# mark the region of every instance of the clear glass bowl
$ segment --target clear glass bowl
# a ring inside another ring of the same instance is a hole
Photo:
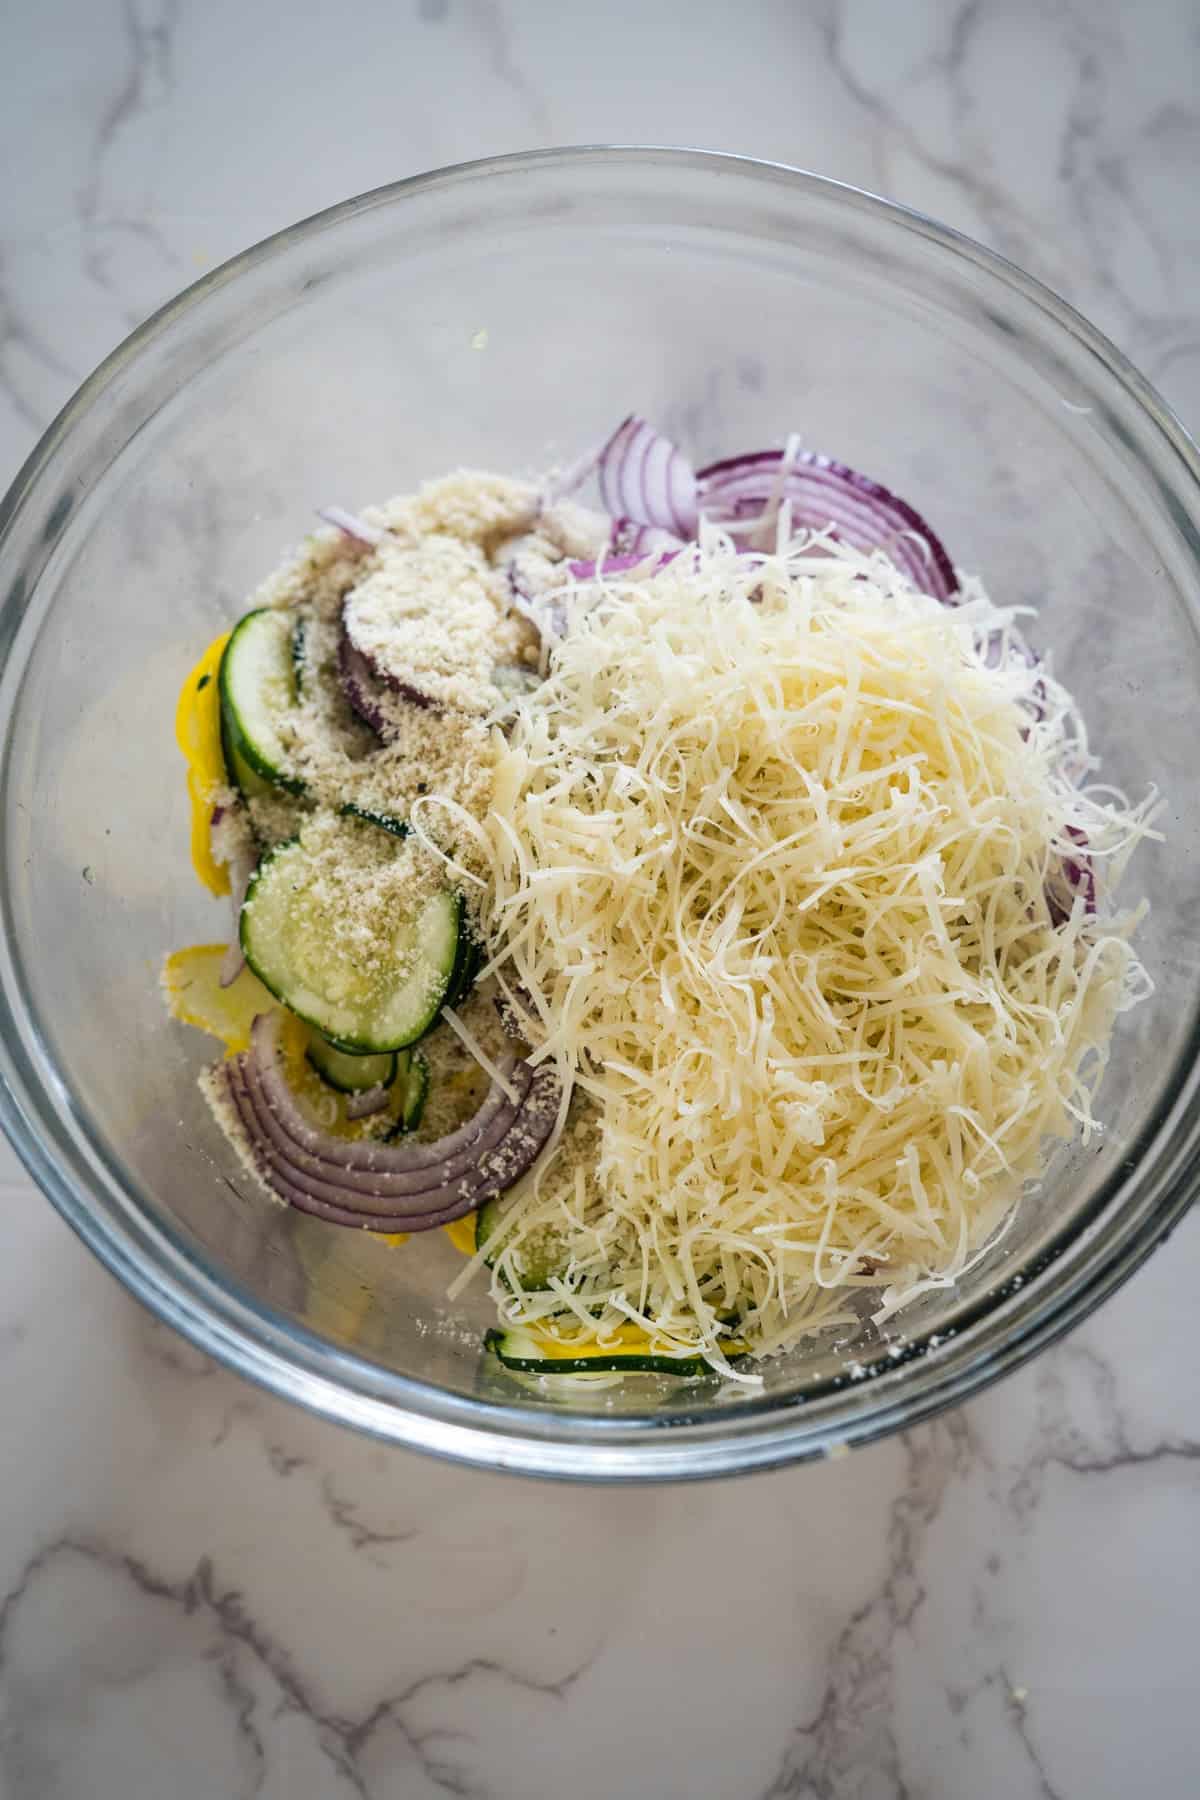
[[[578,1477],[661,1478],[732,1472],[819,1454],[916,1421],[1011,1368],[1084,1316],[1160,1242],[1196,1192],[1200,790],[1195,774],[1200,491],[1196,452],[1165,406],[1111,345],[1051,293],[974,243],[878,199],[784,168],[686,151],[612,149],[540,153],[469,165],[372,192],[279,235],[216,271],[150,320],[96,372],[48,432],[12,488],[0,521],[3,910],[0,1021],[3,1121],[32,1173],[72,1226],[132,1291],[204,1349],[279,1392],[382,1437],[483,1465]],[[172,709],[183,673],[325,503],[365,504],[460,463],[532,473],[596,440],[628,409],[641,410],[702,459],[780,441],[788,431],[889,483],[928,516],[962,566],[982,573],[996,596],[1039,608],[1032,634],[1082,701],[1109,778],[1138,794],[1152,781],[1168,796],[1165,843],[1142,849],[1130,874],[1154,903],[1140,943],[1158,992],[1122,1022],[1101,1099],[1109,1129],[1097,1146],[1061,1152],[1004,1241],[953,1293],[929,1295],[883,1340],[867,1324],[853,1344],[818,1343],[768,1366],[762,1392],[636,1378],[617,1388],[550,1395],[480,1356],[487,1298],[444,1299],[456,1254],[439,1232],[396,1251],[249,1196],[194,1084],[211,1044],[165,1017],[156,981],[165,951],[224,935],[226,916],[195,884]]]

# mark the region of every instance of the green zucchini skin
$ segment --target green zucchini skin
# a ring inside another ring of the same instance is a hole
[[[404,1085],[399,1113],[395,1124],[387,1134],[387,1142],[417,1130],[421,1122],[429,1093],[431,1076],[428,1062],[421,1050],[415,1047],[400,1054],[403,1064],[399,1076]]]
[[[535,1253],[531,1258],[523,1261],[521,1280],[523,1287],[531,1292],[548,1290],[552,1278],[564,1276],[567,1266],[565,1257],[546,1254],[539,1256]],[[476,1250],[482,1249],[492,1236],[500,1222],[504,1208],[502,1197],[485,1201],[476,1214]],[[484,1258],[486,1265],[494,1268],[498,1252]]]
[[[653,1373],[684,1377],[712,1376],[713,1371],[704,1359],[697,1357],[675,1358],[635,1352],[603,1352],[579,1357],[545,1359],[528,1353],[529,1339],[525,1333],[514,1330],[491,1329],[485,1334],[484,1345],[507,1369],[540,1375],[608,1372]]]
[[[354,818],[373,825],[393,836],[403,838],[409,836],[410,830],[407,822],[389,814],[385,814],[361,807],[353,803],[347,803],[340,808],[341,816]]]
[[[389,1086],[395,1081],[398,1071],[398,1055],[394,1052],[373,1055],[349,1054],[314,1030],[306,1050],[307,1059],[324,1081],[337,1091],[348,1094],[359,1093],[378,1086]]]
[[[355,1055],[386,1054],[413,1044],[433,1026],[441,1009],[457,956],[462,913],[461,896],[443,888],[423,901],[418,911],[397,922],[397,977],[391,988],[361,999],[329,992],[329,956],[322,954],[321,904],[311,907],[306,941],[301,941],[293,925],[297,894],[304,889],[308,862],[301,838],[286,841],[263,858],[250,881],[239,921],[239,938],[247,962],[269,991],[287,1008],[322,1034],[337,1049]],[[333,937],[337,914],[336,895],[329,903],[327,945]]]
[[[287,612],[263,607],[244,616],[234,628],[221,659],[218,680],[223,754],[230,779],[248,799],[277,788],[299,795],[305,791],[304,783],[284,769],[285,754],[278,728],[279,716],[296,703],[296,668],[293,658],[293,621]]]

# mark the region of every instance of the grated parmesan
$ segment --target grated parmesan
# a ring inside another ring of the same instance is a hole
[[[367,811],[406,819],[428,794],[447,804],[438,821],[438,846],[466,865],[476,860],[476,839],[463,822],[482,819],[490,803],[494,750],[486,719],[506,703],[513,669],[535,669],[540,649],[536,631],[511,608],[504,563],[520,546],[553,560],[590,553],[596,534],[595,518],[567,501],[539,515],[535,490],[529,484],[485,473],[461,470],[361,513],[367,525],[385,534],[375,547],[364,547],[333,526],[318,530],[250,596],[250,606],[292,609],[304,622],[299,702],[280,723],[288,773],[304,784],[306,798],[299,803],[283,793],[259,796],[249,806],[258,838],[268,846],[294,835],[312,806],[337,810],[349,802]],[[382,695],[390,729],[384,744],[349,710],[337,672],[342,615],[348,603],[361,608],[360,629],[391,674],[439,702],[435,707],[419,707],[401,693]]]
[[[494,634],[506,602],[494,593],[499,582],[478,547],[436,534],[413,546],[384,543],[372,559],[374,567],[349,590],[343,612],[352,641],[387,679],[406,689],[414,688],[414,667],[420,668],[419,693],[436,707],[487,713],[495,703],[490,677],[494,663]],[[438,605],[430,606],[431,595],[438,596]]]
[[[971,581],[954,609],[913,590],[883,556],[865,557],[819,537],[753,556],[705,526],[699,544],[661,569],[580,585],[573,632],[554,650],[547,682],[520,706],[508,742],[496,735],[483,916],[495,974],[535,1048],[587,1102],[595,1165],[578,1184],[567,1145],[520,1189],[505,1216],[516,1238],[554,1230],[570,1250],[568,1274],[547,1292],[524,1293],[499,1266],[492,1290],[504,1317],[572,1338],[630,1322],[727,1370],[722,1340],[734,1335],[764,1354],[850,1316],[855,1290],[868,1290],[880,1321],[927,1287],[952,1284],[1001,1227],[1053,1138],[1097,1130],[1091,1107],[1114,1017],[1149,988],[1128,941],[1138,913],[1116,913],[1108,896],[1154,808],[1080,781],[1093,766],[1071,697],[1025,650],[1014,619]],[[1065,924],[1056,924],[1045,890],[1084,836],[1100,899],[1096,917],[1077,894]]]

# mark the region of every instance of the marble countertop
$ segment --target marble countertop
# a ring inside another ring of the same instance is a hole
[[[473,1474],[359,1440],[253,1390],[150,1320],[81,1249],[0,1142],[0,1442],[0,1795],[5,1800],[294,1800],[646,1796],[648,1800],[1033,1800],[1197,1792],[1193,1613],[1200,1593],[1200,1355],[1194,1321],[1200,1222],[1188,1220],[1126,1290],[1069,1341],[957,1413],[838,1463],[689,1489],[584,1490]],[[1116,338],[1194,427],[1200,419],[1199,15],[1193,0],[994,5],[810,0],[614,0],[590,13],[546,0],[277,0],[46,0],[10,14],[0,84],[0,473],[8,474],[89,367],[170,293],[259,236],[349,194],[418,170],[497,150],[598,139],[701,144],[786,160],[898,197],[974,234],[1049,280]]]

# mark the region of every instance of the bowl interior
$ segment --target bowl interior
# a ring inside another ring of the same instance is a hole
[[[613,1421],[680,1425],[791,1406],[801,1398],[841,1435],[916,1378],[889,1349],[988,1328],[1101,1255],[1120,1219],[1122,1180],[1160,1158],[1196,1031],[1200,824],[1192,719],[1200,684],[1193,480],[1155,419],[1087,336],[1052,315],[1035,294],[902,215],[823,183],[720,159],[615,153],[502,162],[372,196],[284,236],[214,277],[125,347],[48,444],[17,499],[4,556],[8,657],[1,698],[9,724],[3,774],[5,989],[14,1092],[53,1188],[92,1237],[122,1242],[110,1259],[230,1296],[290,1366],[317,1370],[397,1413],[460,1401],[520,1410],[521,1430],[567,1442]],[[486,1297],[444,1298],[458,1258],[439,1232],[398,1249],[270,1207],[242,1178],[194,1087],[211,1044],[165,1017],[156,976],[169,949],[226,936],[227,911],[197,888],[188,859],[185,791],[171,723],[178,686],[197,655],[328,501],[360,506],[462,463],[528,474],[576,454],[636,408],[701,459],[779,442],[788,431],[883,480],[924,512],[962,567],[982,574],[995,597],[1038,609],[1029,633],[1082,702],[1107,778],[1135,796],[1154,782],[1168,798],[1163,841],[1140,850],[1128,886],[1154,903],[1139,942],[1157,993],[1121,1022],[1099,1109],[1108,1129],[1087,1148],[1062,1149],[1001,1245],[952,1293],[930,1294],[881,1340],[869,1322],[769,1366],[764,1395],[643,1380],[563,1398],[508,1379],[479,1356]]]

